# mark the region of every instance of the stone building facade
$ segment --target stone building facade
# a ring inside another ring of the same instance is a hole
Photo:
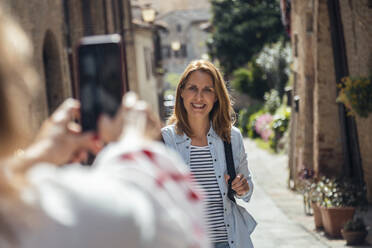
[[[336,102],[337,92],[337,84],[342,76],[365,76],[372,75],[372,6],[370,1],[366,0],[357,1],[337,0],[328,1],[314,0],[291,0],[291,38],[293,53],[293,67],[294,79],[293,92],[294,98],[291,125],[291,140],[289,162],[292,179],[296,182],[300,170],[304,168],[314,169],[317,174],[337,177],[343,175],[364,181],[367,185],[368,200],[372,202],[372,152],[372,132],[368,131],[372,128],[372,114],[368,118],[350,117],[346,115],[343,105]]]
[[[34,64],[40,77],[39,93],[30,104],[29,109],[33,113],[30,122],[31,129],[36,130],[40,125],[42,120],[46,118],[64,99],[75,95],[76,89],[76,47],[83,36],[117,33],[122,34],[126,58],[125,69],[127,86],[138,93],[137,81],[137,71],[135,59],[134,38],[130,4],[130,0],[65,0],[61,1],[39,0],[1,0],[9,6],[12,13],[18,20],[30,38],[34,46]]]
[[[162,115],[161,106],[162,102],[160,101],[163,97],[163,78],[159,71],[162,67],[162,62],[160,57],[155,55],[161,50],[160,43],[160,39],[157,40],[161,27],[153,23],[148,23],[143,20],[142,15],[142,6],[138,5],[132,3],[132,20],[134,28],[134,33],[138,79],[139,98],[147,100],[152,110],[157,114]]]
[[[208,37],[208,32],[202,29],[202,25],[208,22],[211,16],[209,9],[194,9],[190,10],[174,10],[158,17],[156,21],[166,23],[167,29],[160,33],[162,44],[162,59],[164,68],[167,72],[181,74],[184,70],[190,61],[207,56],[207,50],[206,41]]]
[[[158,13],[158,15],[162,15],[169,12],[176,10],[180,10],[201,9],[210,9],[211,5],[209,0],[165,0],[167,1],[161,0],[132,0],[132,4],[137,4],[143,6],[147,4],[151,5]]]
[[[361,1],[351,1],[341,0],[340,2],[345,41],[346,53],[349,75],[354,76],[372,76],[372,2],[367,0]],[[372,201],[372,131],[372,116],[371,113],[367,119],[356,116],[356,126],[358,133],[358,138],[364,179],[367,184],[368,195],[369,201]]]

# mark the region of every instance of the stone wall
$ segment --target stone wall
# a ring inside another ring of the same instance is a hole
[[[292,118],[296,119],[293,123],[293,127],[295,134],[293,152],[293,161],[296,165],[296,169],[293,174],[294,178],[298,171],[303,168],[313,169],[313,98],[314,78],[312,41],[313,37],[313,8],[312,1],[293,1],[292,22],[292,33],[293,55],[294,84],[296,84],[294,88],[294,96],[299,98],[298,112],[294,107]]]
[[[31,111],[33,112],[32,119],[30,122],[33,128],[37,128],[41,122],[49,113],[48,106],[47,87],[58,89],[60,93],[51,97],[57,98],[56,102],[60,101],[71,94],[70,87],[69,72],[65,47],[63,8],[62,1],[48,1],[46,0],[38,1],[6,0],[9,5],[14,16],[18,18],[21,25],[30,38],[34,46],[34,62],[41,81],[38,94],[31,105]],[[55,75],[49,75],[48,85],[45,72],[46,66],[44,62],[43,54],[47,54],[51,56],[48,68],[54,71]],[[53,86],[51,81],[55,82]],[[54,103],[51,107],[54,108]]]
[[[349,73],[350,76],[372,76],[372,71],[372,7],[368,5],[370,1],[366,0],[356,1],[340,0],[341,12],[346,48]],[[369,201],[372,202],[372,131],[372,114],[367,118],[356,117],[356,119],[360,151],[365,182],[367,183],[368,197]]]
[[[293,72],[294,76],[293,95],[298,98],[298,111],[296,111],[296,104],[292,102],[291,139],[289,165],[291,172],[291,178],[296,182],[299,171],[304,168],[314,169],[317,174],[322,174],[332,176],[337,176],[341,174],[343,161],[342,146],[340,138],[340,125],[338,113],[338,106],[336,102],[336,83],[333,59],[333,54],[327,3],[323,1],[303,0],[292,1],[291,24],[291,36],[293,60]]]
[[[136,58],[138,73],[138,79],[139,95],[140,99],[146,100],[152,110],[155,114],[159,114],[158,95],[153,93],[156,92],[157,94],[157,81],[155,76],[154,55],[153,36],[153,32],[151,28],[147,28],[135,27],[135,38]]]
[[[315,84],[314,95],[314,149],[317,153],[314,157],[314,168],[320,173],[327,175],[338,176],[342,173],[343,155],[340,128],[340,122],[338,112],[338,106],[336,102],[336,93],[337,81],[336,83],[330,28],[330,22],[328,12],[327,1],[315,1],[314,9],[315,13],[314,19],[315,23],[314,32],[315,32],[314,43]]]
[[[298,172],[302,167],[314,168],[317,173],[330,176],[340,176],[343,172],[344,158],[342,144],[339,110],[336,100],[337,95],[335,69],[328,5],[326,1],[317,0],[302,1],[296,0],[292,2],[291,24],[292,34],[291,38],[294,60],[294,95],[299,96],[299,112],[293,111],[291,126],[292,133],[289,166],[292,171],[292,178],[296,178]],[[372,74],[372,19],[370,1],[366,0],[361,1],[339,0],[346,50],[348,68],[350,76],[368,76]],[[360,152],[365,182],[367,183],[369,201],[372,201],[372,135],[371,131],[372,125],[372,115],[368,118],[361,118],[357,116],[356,119]]]
[[[128,0],[121,0],[123,5],[123,13],[122,20],[124,32],[125,52],[126,60],[127,62],[126,67],[128,82],[129,89],[134,92],[139,93],[138,78],[136,59],[136,55],[134,35],[134,28],[132,24],[132,15],[130,1]]]
[[[76,47],[81,37],[85,35],[92,35],[110,33],[126,33],[126,38],[133,36],[131,27],[130,0],[109,0],[105,1],[93,0],[68,0],[64,1],[32,0],[27,1],[19,0],[3,0],[9,6],[12,13],[19,21],[21,25],[32,41],[34,48],[34,65],[40,77],[40,81],[38,93],[30,104],[31,117],[30,124],[33,130],[37,129],[41,123],[64,99],[73,95],[74,89],[73,84],[76,83],[76,72],[75,68],[76,54]],[[126,49],[128,55],[134,54],[134,46],[132,41]],[[136,78],[131,80],[133,86],[137,84]],[[135,61],[135,56],[129,57],[130,61]],[[133,74],[129,72],[127,66],[128,79]],[[120,7],[125,8],[120,11]]]

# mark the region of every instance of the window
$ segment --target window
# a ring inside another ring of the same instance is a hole
[[[294,36],[294,56],[297,57],[298,57],[298,36],[296,33]]]
[[[181,47],[181,56],[185,58],[187,57],[187,48],[186,44],[182,44]]]
[[[306,15],[306,32],[308,33],[312,33],[313,31],[313,16],[311,12],[307,12]]]
[[[163,58],[164,58],[166,59],[171,57],[171,50],[170,45],[164,45],[162,48],[162,52]]]
[[[181,24],[177,24],[176,27],[177,32],[181,32],[182,31],[182,27]]]
[[[146,73],[146,79],[149,80],[151,75],[152,75],[153,71],[152,73],[152,56],[150,48],[146,47],[144,47],[144,58]]]
[[[296,90],[296,88],[298,79],[298,75],[297,72],[293,72],[293,82]]]
[[[174,53],[174,57],[179,58],[180,56],[180,50],[175,50]]]

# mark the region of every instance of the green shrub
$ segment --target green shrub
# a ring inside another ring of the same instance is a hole
[[[290,72],[291,54],[291,50],[290,43],[282,40],[274,44],[267,44],[261,51],[257,56],[256,62],[263,70],[268,82],[269,88],[278,90],[280,97],[283,97],[285,85],[287,84],[289,78]]]
[[[266,92],[264,95],[265,102],[264,107],[265,111],[269,112],[270,114],[274,114],[281,104],[281,102],[278,91],[273,89],[269,91],[271,92]]]
[[[247,134],[247,130],[246,126],[248,122],[249,118],[247,109],[245,108],[243,109],[241,109],[238,114],[238,126],[243,136],[246,136]]]
[[[342,102],[348,110],[349,115],[359,115],[360,117],[367,118],[372,111],[372,97],[371,99],[372,91],[372,76],[368,77],[346,77],[342,79],[343,84],[339,84],[340,90],[337,99],[338,102]]]
[[[249,62],[247,68],[239,68],[233,72],[233,77],[232,84],[233,88],[240,92],[244,93],[255,99],[259,100],[263,100],[264,95],[269,89],[268,83],[266,79],[263,71],[261,67],[253,59],[253,62]]]
[[[366,197],[366,185],[361,185],[357,182],[347,178],[328,178],[324,176],[317,181],[312,194],[314,199],[323,207],[349,207],[349,206],[365,208],[368,204]]]
[[[366,229],[365,223],[364,223],[363,219],[359,218],[355,218],[357,219],[347,221],[344,225],[343,229],[346,231],[365,231]]]

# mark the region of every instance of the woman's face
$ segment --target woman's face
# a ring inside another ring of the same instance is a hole
[[[209,118],[209,114],[212,110],[213,106],[217,99],[216,96],[212,77],[207,73],[200,71],[196,71],[191,73],[185,85],[182,90],[181,95],[185,109],[186,109],[189,118]]]

